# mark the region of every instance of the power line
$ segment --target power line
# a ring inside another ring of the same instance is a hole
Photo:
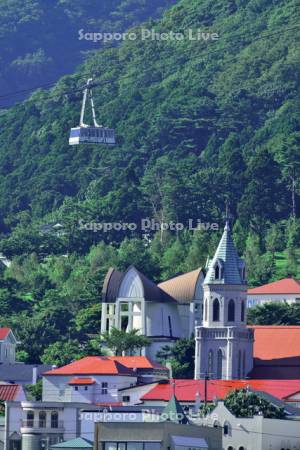
[[[41,89],[57,85],[60,80],[57,81],[36,86],[18,91],[10,92],[6,94],[0,95],[0,99],[4,99],[10,97],[34,91],[38,89]],[[300,25],[288,28],[270,33],[259,36],[247,43],[248,45],[254,42],[276,36],[280,33],[286,33],[298,29],[300,29]],[[229,39],[230,46],[224,47],[210,51],[202,53],[201,57],[202,56],[206,57],[219,52],[224,52],[227,48],[231,47],[234,42],[230,42],[237,36],[235,36]],[[87,77],[95,76],[94,77],[101,75],[98,71],[93,76],[90,71],[85,73],[80,74],[68,75],[71,77],[76,77],[79,79],[84,79]],[[52,94],[51,96],[46,97],[46,99],[50,99],[53,95],[53,98],[58,96],[67,95],[83,89],[80,88],[76,88],[69,91],[65,91],[58,94]],[[98,87],[99,86],[110,83],[115,80],[109,80],[97,83]],[[132,74],[128,75],[120,76],[121,79],[126,79],[134,77]],[[170,67],[174,67],[174,62],[168,64],[164,64],[163,68]],[[249,37],[249,32],[247,35],[242,35],[240,34],[236,37]],[[123,66],[120,62],[116,68],[122,68]],[[25,101],[36,101],[32,99],[29,99]],[[66,74],[63,78],[68,76]],[[204,76],[203,79],[207,79]],[[116,81],[118,78],[115,78]]]

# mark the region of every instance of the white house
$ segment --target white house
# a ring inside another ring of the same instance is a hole
[[[257,415],[249,418],[236,417],[225,407],[223,402],[219,401],[216,407],[208,417],[200,422],[201,424],[216,427],[221,427],[223,431],[222,450],[290,450],[294,449],[296,450],[300,448],[300,418],[295,417],[288,419],[271,419],[265,418],[261,415]]]
[[[202,311],[203,291],[202,286],[204,275],[202,268],[173,278],[158,285],[148,279],[134,267],[130,267],[124,274],[112,268],[107,273],[103,287],[101,326],[101,332],[109,331],[113,327],[126,330],[138,329],[140,333],[150,338],[152,344],[143,350],[143,354],[154,360],[161,347],[167,344],[171,344],[179,338],[191,336],[194,331],[195,324],[202,321]]]
[[[10,328],[0,328],[0,363],[4,363],[9,364],[15,363],[15,357],[17,341],[15,336]]]
[[[248,289],[247,294],[247,306],[252,307],[257,305],[261,305],[265,303],[275,302],[291,304],[296,303],[300,303],[300,283],[296,280],[292,278],[286,278],[281,280],[270,283],[256,288]]]

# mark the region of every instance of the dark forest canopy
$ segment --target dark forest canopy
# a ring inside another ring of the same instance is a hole
[[[37,91],[25,102],[12,108],[1,116],[0,143],[0,169],[1,251],[14,262],[3,276],[0,297],[2,315],[0,321],[15,327],[29,361],[39,361],[50,345],[69,347],[69,339],[87,346],[82,351],[95,351],[88,335],[99,332],[99,307],[102,281],[107,268],[112,265],[124,271],[131,263],[153,280],[161,280],[205,264],[206,258],[214,252],[224,221],[225,204],[229,201],[235,242],[240,254],[246,257],[249,285],[254,286],[289,275],[299,276],[299,222],[300,124],[299,9],[293,0],[202,0],[181,0],[158,20],[145,24],[159,33],[199,28],[220,35],[217,41],[173,41],[141,40],[127,41],[117,47],[108,46],[91,54],[73,75],[64,77],[49,91]],[[97,81],[104,83],[93,91],[101,123],[116,129],[118,144],[114,147],[68,146],[69,129],[79,122],[81,93],[77,91],[87,76],[97,72]],[[188,221],[219,224],[219,231],[200,232],[184,231],[148,232],[145,239],[142,230],[97,232],[80,228],[80,223],[139,223],[148,216],[158,222],[173,222],[188,225]],[[45,317],[49,322],[44,339],[37,342],[34,335],[44,328]]]

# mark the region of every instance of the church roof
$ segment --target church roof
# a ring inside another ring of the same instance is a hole
[[[146,301],[162,302],[176,302],[176,300],[164,290],[157,286],[154,282],[150,280],[142,273],[132,266],[127,269],[127,272],[120,272],[114,269],[115,268],[110,268],[107,273],[104,281],[102,293],[102,303],[114,303],[117,299],[120,287],[124,278],[129,270],[134,269],[138,275],[141,281],[143,288],[144,293],[144,297]]]
[[[102,292],[102,302],[105,303],[114,303],[117,297],[120,285],[124,276],[124,273],[116,270],[117,269],[111,268],[110,268],[107,273],[104,280]]]
[[[227,222],[225,226],[223,234],[216,251],[214,257],[210,262],[208,267],[208,271],[203,284],[209,284],[213,283],[218,284],[229,284],[234,285],[247,284],[243,281],[240,273],[240,269],[243,265],[243,261],[239,258],[232,239],[229,223]],[[218,263],[222,272],[220,279],[215,279],[215,268]]]
[[[205,274],[204,273],[202,268],[197,269],[180,275],[158,284],[158,287],[165,291],[174,298],[177,302],[182,303],[188,303],[192,302],[195,298],[196,289],[198,280],[201,273]]]

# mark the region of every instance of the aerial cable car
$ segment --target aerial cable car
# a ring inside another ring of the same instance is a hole
[[[89,144],[100,144],[115,145],[115,134],[114,130],[102,126],[97,123],[95,110],[92,92],[92,87],[96,85],[92,83],[93,79],[88,79],[88,80],[84,90],[83,100],[80,119],[80,123],[79,127],[71,128],[69,143],[70,145]],[[88,96],[91,104],[92,114],[94,126],[90,126],[84,123],[84,118],[86,106]]]

